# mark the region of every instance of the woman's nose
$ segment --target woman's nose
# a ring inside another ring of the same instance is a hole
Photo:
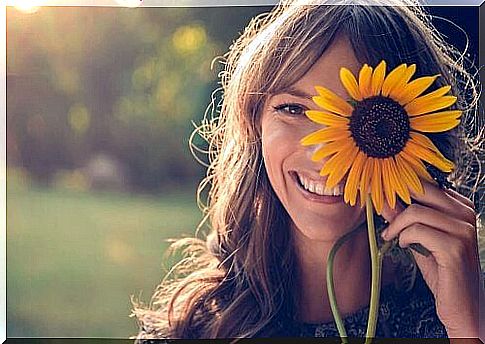
[[[305,146],[305,153],[307,157],[307,158],[311,160],[312,156],[321,148],[325,145],[322,143],[321,143],[313,145]]]

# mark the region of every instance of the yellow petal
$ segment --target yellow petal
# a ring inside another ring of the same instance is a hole
[[[351,97],[356,100],[359,101],[363,99],[359,89],[359,86],[355,77],[352,73],[351,71],[344,67],[343,66],[340,70],[340,78],[343,85]]]
[[[397,67],[389,73],[389,74],[385,79],[382,86],[382,90],[381,94],[387,97],[389,94],[391,90],[401,79],[404,73],[407,69],[407,65],[405,64],[401,64],[401,65]]]
[[[324,128],[312,133],[301,139],[300,143],[303,145],[309,145],[323,143],[330,141],[334,141],[346,138],[350,136],[350,132],[346,128],[338,127],[327,127],[329,128]]]
[[[417,158],[413,153],[409,154],[404,151],[401,151],[398,155],[402,157],[413,169],[416,173],[419,176],[429,182],[436,184],[435,180],[430,175],[422,161]]]
[[[390,160],[392,158],[387,158],[382,160],[382,176],[384,191],[387,201],[390,207],[390,208],[394,209],[395,208],[396,200],[396,196],[394,187],[391,173]]]
[[[416,70],[416,64],[411,64],[413,65],[409,66],[403,74],[402,77],[390,91],[389,96],[394,99],[398,101],[399,101],[400,94],[402,94],[409,81],[414,74]]]
[[[404,106],[406,104],[410,102],[419,101],[423,101],[443,96],[448,93],[451,89],[451,86],[445,86],[441,87],[434,91],[424,95],[417,98],[413,97],[413,96],[409,91],[409,86],[408,84],[405,88],[405,92],[402,94],[400,104]]]
[[[371,189],[372,199],[376,212],[380,215],[382,211],[384,200],[383,192],[382,187],[382,169],[381,165],[382,163],[382,159],[378,159],[374,159],[373,168],[371,179]]]
[[[325,144],[322,148],[320,148],[312,155],[311,160],[316,162],[322,159],[339,151],[344,147],[348,145],[349,145],[349,141],[351,141],[351,139],[342,139],[344,140],[340,140]]]
[[[350,168],[356,156],[359,151],[359,149],[354,145],[350,150],[344,153],[342,159],[339,163],[335,165],[334,169],[329,173],[329,176],[326,182],[326,187],[331,188],[335,187],[342,179],[346,174]]]
[[[403,105],[408,103],[420,95],[427,89],[429,88],[439,75],[434,75],[436,76],[431,76],[423,77],[416,79],[411,82],[405,87],[405,91],[403,93],[399,98],[398,102]]]
[[[383,82],[384,82],[386,70],[386,63],[383,59],[380,63],[375,69],[373,73],[372,78],[371,95],[380,95],[382,87]]]
[[[449,130],[457,126],[461,122],[457,118],[461,117],[461,111],[458,110],[454,111],[446,111],[437,113],[429,114],[417,117],[410,118],[410,127],[414,130],[425,132],[441,132]]]
[[[326,112],[312,110],[308,110],[304,112],[308,118],[314,122],[328,126],[344,126],[348,124],[349,123],[349,119],[335,114]]]
[[[344,201],[352,206],[356,205],[357,192],[365,160],[366,160],[365,155],[362,151],[359,151],[357,156],[351,167],[345,186],[344,191]]]
[[[359,185],[361,208],[366,204],[366,199],[368,196],[369,192],[370,180],[373,168],[373,162],[374,158],[368,156],[364,162],[364,165]]]
[[[371,67],[366,64],[365,64],[360,71],[359,76],[359,89],[362,97],[365,98],[369,97],[373,94],[371,93],[372,71],[372,67]]]
[[[354,142],[349,140],[349,142],[344,146],[324,164],[320,172],[320,175],[327,175],[335,171],[343,168],[347,163],[345,158],[353,153],[353,151],[357,148],[354,143]],[[334,185],[330,186],[327,179],[326,186],[331,187],[336,186]]]
[[[435,153],[417,144],[410,138],[407,143],[403,150],[405,152],[408,154],[412,154],[417,157],[433,165],[437,168],[444,172],[451,172],[454,166],[451,161],[443,157],[439,156]]]
[[[455,120],[451,122],[442,122],[430,124],[416,125],[415,124],[415,129],[424,132],[432,133],[441,132],[447,131],[452,129],[460,124],[460,120]]]
[[[316,104],[324,109],[347,117],[351,116],[354,109],[351,105],[339,96],[334,93],[326,88],[319,86],[314,86],[319,95],[312,98]]]
[[[410,192],[408,186],[404,183],[402,174],[400,170],[399,170],[393,157],[389,160],[389,167],[391,179],[391,184],[396,191],[400,198],[407,204],[411,204]]]
[[[413,141],[418,144],[433,151],[440,156],[443,157],[442,153],[439,150],[434,144],[430,138],[420,133],[412,131],[410,131],[410,136]]]
[[[403,182],[411,188],[416,194],[420,195],[424,195],[424,190],[418,176],[406,160],[399,154],[395,156],[395,159],[397,168],[400,172]]]
[[[421,99],[416,99],[405,106],[405,110],[406,110],[409,116],[416,116],[443,109],[452,105],[457,101],[457,97],[453,96],[443,96],[441,97],[432,98],[423,100]]]

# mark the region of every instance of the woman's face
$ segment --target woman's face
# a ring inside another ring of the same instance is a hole
[[[328,158],[318,162],[313,162],[310,157],[319,146],[302,146],[299,141],[311,132],[321,129],[322,125],[314,123],[307,118],[304,111],[310,109],[319,110],[310,98],[317,94],[313,86],[318,85],[326,87],[344,99],[350,99],[339,80],[339,69],[344,66],[356,74],[361,66],[355,56],[348,40],[341,38],[333,43],[310,70],[297,82],[282,93],[272,95],[265,104],[262,116],[262,149],[266,170],[273,189],[292,219],[293,224],[299,233],[312,240],[321,241],[334,240],[364,222],[364,212],[359,206],[351,207],[343,201],[343,181],[335,188],[330,190],[325,187],[326,176],[320,176],[319,172]]]

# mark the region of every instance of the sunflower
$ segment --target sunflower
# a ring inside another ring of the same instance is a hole
[[[304,137],[300,142],[304,145],[324,144],[311,156],[314,162],[329,157],[320,172],[322,176],[328,175],[326,186],[331,189],[346,177],[343,199],[352,206],[356,204],[357,194],[360,193],[361,207],[365,204],[366,198],[369,194],[376,210],[379,215],[386,199],[391,208],[395,208],[397,195],[407,204],[411,203],[411,193],[424,194],[421,179],[434,183],[433,179],[426,169],[425,162],[444,172],[451,172],[454,166],[452,162],[444,157],[426,134],[447,131],[457,126],[462,112],[458,110],[444,110],[456,103],[457,97],[448,94],[451,86],[444,86],[422,96],[438,77],[438,75],[421,77],[410,81],[416,70],[416,65],[401,64],[386,75],[386,62],[384,60],[374,69],[366,64],[361,68],[357,79],[347,68],[340,68],[340,78],[342,83],[352,100],[348,102],[326,88],[319,86],[314,87],[319,94],[312,99],[322,111],[309,110],[305,112],[309,119],[326,127]]]

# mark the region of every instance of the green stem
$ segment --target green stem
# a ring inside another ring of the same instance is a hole
[[[346,331],[341,317],[339,312],[335,294],[333,274],[333,269],[334,259],[338,249],[360,229],[363,228],[360,226],[352,231],[347,233],[338,239],[333,246],[328,255],[327,262],[326,276],[327,286],[327,290],[332,313],[334,318],[339,335],[341,337],[342,343],[348,343]]]
[[[385,241],[381,248],[379,249],[379,253],[382,257],[393,245],[393,241]]]
[[[376,238],[376,234],[374,222],[372,201],[369,195],[366,200],[366,209],[368,233],[369,242],[371,258],[371,272],[372,276],[371,287],[371,291],[369,313],[365,343],[370,344],[375,336],[377,322],[379,301],[381,282],[382,259],[383,255],[379,251]]]

